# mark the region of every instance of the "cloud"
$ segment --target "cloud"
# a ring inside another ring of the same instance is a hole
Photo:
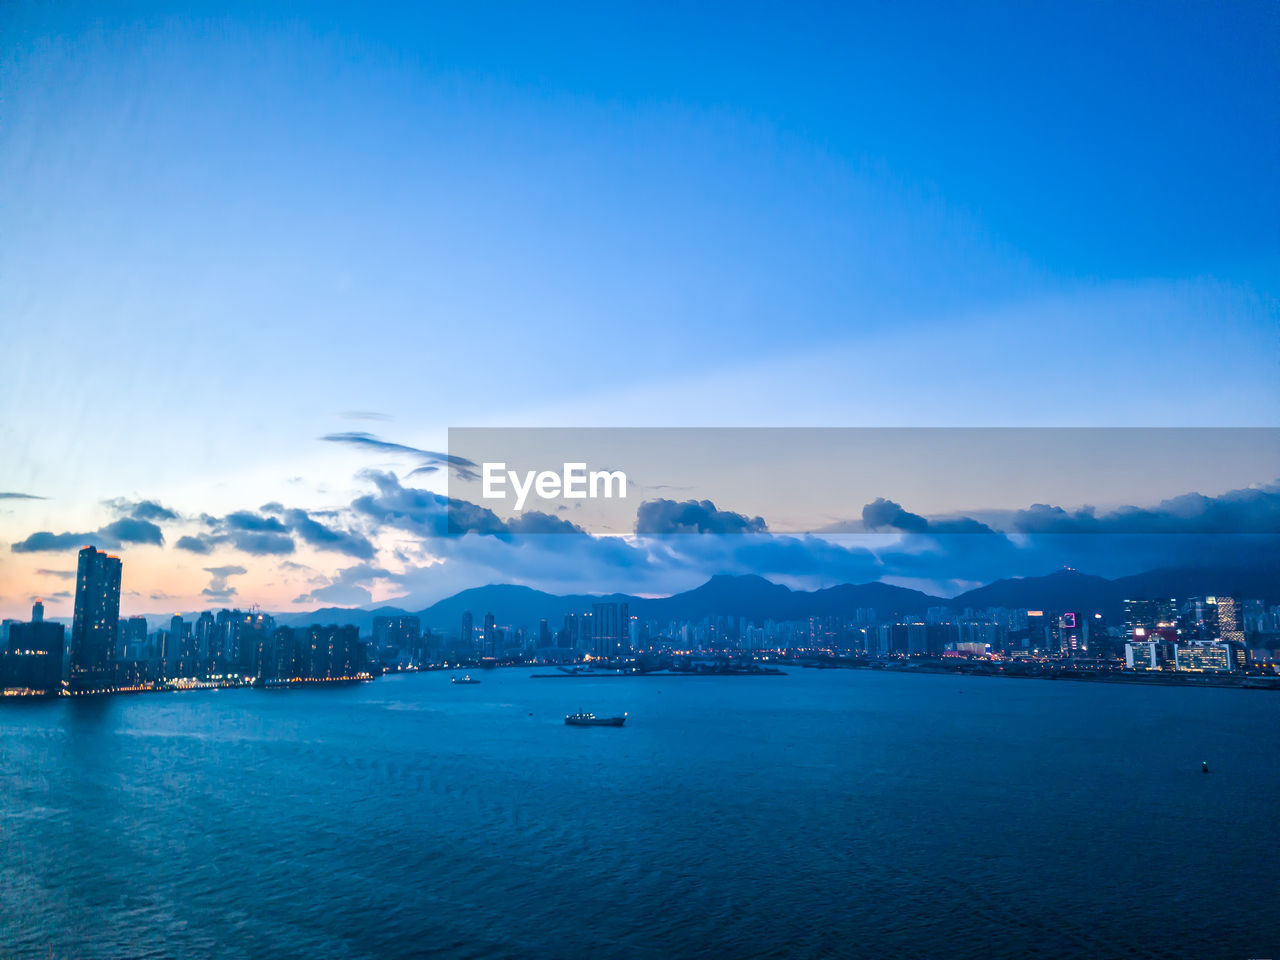
[[[1070,508],[1040,502],[1019,510],[991,510],[977,511],[982,520],[966,517],[927,517],[910,512],[894,501],[879,498],[862,508],[862,529],[919,534],[982,533],[1002,532],[1031,535],[1068,534],[1144,535],[1167,534],[1196,535],[1280,535],[1280,481],[1208,496],[1194,492],[1167,499],[1151,507],[1124,505],[1104,510],[1088,505]],[[839,523],[828,532],[853,532],[851,525]]]
[[[968,517],[932,519],[907,511],[899,503],[880,497],[863,507],[862,519],[865,529],[873,531],[887,529],[910,533],[962,534],[973,533],[993,533],[992,528],[977,520]]]
[[[119,516],[148,521],[172,521],[180,519],[179,514],[153,500],[132,500],[125,498],[114,498],[103,503]]]
[[[357,513],[377,523],[397,528],[422,537],[437,537],[448,533],[450,501],[447,497],[417,488],[403,486],[393,473],[367,470],[360,474],[361,479],[371,482],[377,487],[376,493],[363,495],[352,501],[351,507]],[[465,504],[458,513],[457,522],[464,527],[482,532],[502,532],[502,526],[495,514],[484,508],[474,507],[474,513],[468,514],[465,509],[474,505]]]
[[[362,564],[341,570],[325,584],[295,598],[295,603],[305,603],[320,602],[345,606],[358,606],[367,605],[372,602],[371,588],[376,580],[386,579],[392,576],[389,571],[366,564]]]
[[[49,500],[47,497],[17,492],[0,492],[0,500]]]
[[[319,549],[336,551],[360,559],[371,559],[376,551],[371,541],[360,534],[327,526],[319,522],[302,509],[292,509],[285,512],[285,521],[290,529],[294,532],[305,542]]]
[[[285,534],[270,532],[237,531],[228,535],[228,539],[234,548],[242,552],[255,556],[283,555],[292,554],[295,550],[295,544],[292,538]]]
[[[237,565],[225,565],[221,566],[202,568],[212,576],[209,586],[202,590],[202,594],[207,598],[219,601],[227,601],[233,598],[237,592],[235,588],[228,585],[228,578],[248,573],[245,567]]]
[[[332,514],[285,507],[280,503],[272,502],[263,505],[259,512],[248,510],[235,511],[221,518],[205,514],[201,519],[209,531],[180,537],[176,544],[177,549],[206,556],[222,545],[255,556],[289,555],[296,551],[295,536],[315,548],[340,553],[360,559],[371,559],[376,551],[373,542],[360,532],[321,522],[317,517]]]
[[[667,499],[644,501],[638,509],[635,530],[636,534],[734,534],[767,532],[767,525],[761,517],[750,518],[742,514],[717,508],[711,500],[688,500],[679,502]]]
[[[463,535],[471,533],[485,535],[503,535],[507,533],[507,526],[493,511],[467,501],[442,498],[446,507],[447,522],[444,531],[453,535]]]
[[[320,439],[329,442],[342,443],[382,452],[409,455],[419,461],[419,467],[410,473],[411,477],[415,473],[433,472],[441,467],[449,467],[462,479],[472,480],[478,478],[478,467],[473,461],[460,457],[382,440],[371,433],[354,431],[323,435]]]
[[[388,422],[394,419],[391,415],[371,411],[347,410],[339,413],[340,418],[351,420],[379,421]]]
[[[546,514],[523,527],[503,522],[485,508],[401,484],[393,474],[368,471],[362,476],[376,485],[376,492],[353,500],[353,509],[380,526],[392,527],[420,539],[416,550],[399,545],[394,553],[407,569],[385,577],[418,602],[428,602],[446,592],[489,582],[519,583],[562,592],[595,592],[617,590],[660,593],[690,587],[714,572],[758,573],[803,585],[871,581],[885,577],[938,578],[957,551],[938,548],[934,536],[906,538],[898,532],[840,537],[770,535],[763,520],[719,509],[712,503],[691,501],[692,506],[667,501],[661,514],[647,518],[648,527],[634,537],[546,536],[538,534],[554,531]],[[999,540],[1002,550],[1018,551],[1006,538],[951,538],[943,541]],[[455,532],[464,528],[468,535],[442,536],[451,510]],[[363,602],[354,591],[333,592],[348,602]],[[758,530],[757,536],[715,535],[724,531]],[[967,558],[975,564],[987,564],[988,553]],[[679,535],[703,530],[703,536]]]
[[[862,514],[863,523],[870,531],[887,527],[908,532],[923,532],[928,529],[928,520],[923,516],[908,512],[898,504],[881,497],[863,507]]]
[[[193,553],[208,554],[218,545],[228,544],[235,549],[253,556],[284,555],[294,553],[295,543],[284,523],[277,517],[259,515],[251,511],[244,510],[234,512],[222,518],[206,515],[201,518],[211,532],[181,537],[177,544],[179,548]]]
[[[237,511],[227,515],[221,522],[221,526],[230,531],[239,532],[251,532],[284,533],[288,530],[279,518],[272,516],[262,516],[249,511]]]
[[[199,554],[208,554],[213,551],[215,543],[214,539],[207,535],[201,534],[193,536],[189,535],[180,537],[174,546],[178,549]]]
[[[35,572],[39,575],[53,577],[63,579],[74,579],[76,575],[75,571],[65,571],[45,569],[39,569]]]
[[[178,541],[179,548],[198,553],[209,553],[218,544],[229,544],[235,549],[254,555],[277,555],[294,553],[296,546],[294,536],[317,549],[336,552],[362,559],[371,559],[376,551],[372,541],[361,533],[326,524],[315,518],[326,514],[291,508],[273,502],[263,505],[260,512],[245,510],[235,511],[222,518],[205,515],[202,519],[210,529],[209,533],[184,537]]]
[[[99,535],[116,545],[128,543],[138,544],[163,545],[163,535],[160,527],[150,521],[126,517],[105,526],[99,530]]]
[[[1090,505],[1071,510],[1039,503],[1012,513],[1010,525],[1018,533],[1089,534],[1280,534],[1280,481],[1258,486],[1232,490],[1217,496],[1190,493],[1164,500],[1153,507],[1124,506],[1101,512]]]
[[[101,547],[105,545],[101,537],[94,533],[74,533],[66,532],[58,534],[47,531],[34,532],[23,540],[12,544],[11,551],[17,553],[51,552],[74,549],[88,545]]]
[[[102,527],[96,532],[75,533],[67,532],[56,534],[49,531],[38,531],[11,545],[11,551],[17,553],[52,552],[75,549],[85,546],[92,546],[104,549],[115,549],[124,544],[163,545],[163,535],[160,527],[152,521],[126,516]]]
[[[223,566],[202,568],[216,578],[225,579],[228,577],[236,575],[242,575],[248,572],[244,567],[237,565],[225,565]]]
[[[468,501],[453,499],[422,489],[402,485],[393,473],[365,470],[360,478],[373,482],[377,489],[376,493],[361,496],[352,501],[351,509],[378,524],[394,527],[421,537],[438,537],[449,535],[481,534],[501,537],[513,534],[574,533],[583,534],[583,529],[567,521],[539,511],[527,511],[505,522],[492,511]]]
[[[506,522],[506,530],[512,534],[585,534],[583,528],[569,521],[538,511],[525,511]]]

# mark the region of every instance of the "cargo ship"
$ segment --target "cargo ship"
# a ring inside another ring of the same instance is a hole
[[[457,684],[477,684],[481,681],[471,678],[469,674],[459,677],[456,676],[452,678],[452,683]]]
[[[623,727],[627,714],[615,717],[598,717],[591,713],[580,713],[565,716],[565,724],[573,726],[592,726]]]

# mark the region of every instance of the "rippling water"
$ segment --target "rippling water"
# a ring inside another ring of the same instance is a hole
[[[819,956],[1016,957],[1280,957],[1279,863],[1274,837],[1280,790],[1280,698],[1260,692],[797,670],[782,678],[531,679],[525,670],[485,672],[480,686],[453,686],[445,674],[390,677],[357,687],[280,692],[222,691],[14,705],[0,710],[0,957],[222,957],[226,958]],[[624,730],[566,728],[562,716],[579,708],[632,714]]]

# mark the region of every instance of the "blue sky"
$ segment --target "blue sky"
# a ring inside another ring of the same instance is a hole
[[[1274,50],[1280,7],[1242,4],[932,6],[477,6],[436,9],[193,5],[173,16],[148,7],[8,4],[1,13],[0,296],[7,373],[0,381],[0,489],[50,498],[0,503],[0,540],[16,543],[35,531],[92,531],[114,521],[110,498],[155,499],[183,516],[225,515],[272,501],[313,511],[340,510],[368,488],[359,471],[397,466],[316,438],[351,428],[438,450],[448,427],[468,424],[725,425],[1275,425],[1280,408],[1276,340],[1280,253],[1280,82]],[[208,576],[167,547],[141,546],[128,555],[140,578],[166,572],[174,598],[193,599]],[[31,559],[8,552],[0,559],[1,609],[20,608],[40,585]],[[281,571],[248,562],[246,579],[271,604],[285,595]],[[306,556],[312,580],[337,579],[340,562]],[[466,563],[454,556],[447,584],[469,585]],[[381,569],[403,575],[390,547],[380,548]],[[204,564],[244,562],[229,549]],[[392,419],[353,421],[352,410]]]

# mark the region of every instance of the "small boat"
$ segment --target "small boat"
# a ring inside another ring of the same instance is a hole
[[[591,713],[580,713],[565,716],[565,724],[573,726],[591,726],[622,727],[626,720],[627,714],[615,717],[598,717]]]
[[[459,677],[453,677],[451,682],[455,684],[477,684],[481,682],[477,679],[471,678],[469,674]]]

